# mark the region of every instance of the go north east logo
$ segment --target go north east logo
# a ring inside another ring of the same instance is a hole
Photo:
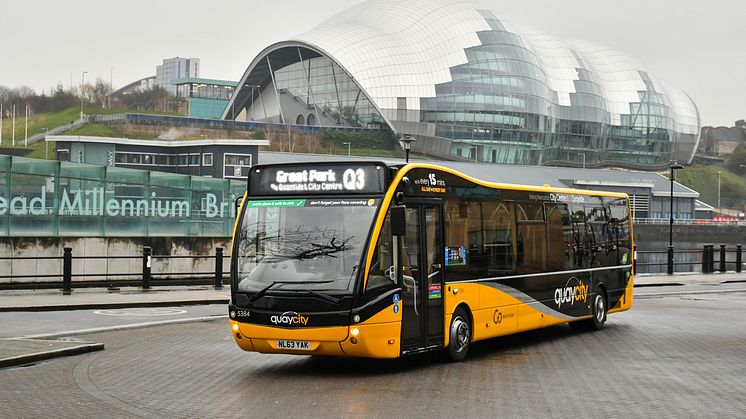
[[[306,326],[308,322],[309,318],[306,316],[301,315],[295,312],[286,312],[280,315],[273,315],[269,318],[271,322],[276,325],[299,326]]]
[[[554,300],[557,305],[558,309],[561,308],[562,304],[568,304],[572,306],[577,301],[582,301],[584,304],[587,300],[589,286],[587,284],[583,284],[578,278],[572,277],[567,282],[565,287],[555,289],[554,296]],[[570,282],[574,282],[578,285],[570,286]]]

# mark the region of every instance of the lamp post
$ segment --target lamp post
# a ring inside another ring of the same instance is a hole
[[[81,103],[80,118],[82,121],[84,115],[83,111],[84,97],[84,81],[87,71],[83,71],[82,73],[81,82],[81,89],[80,93],[81,97]]]
[[[348,148],[348,157],[352,156],[351,155],[351,143],[349,142],[344,142],[343,145],[346,145]]]
[[[399,142],[402,148],[404,149],[405,153],[405,161],[407,164],[409,160],[409,156],[411,149],[411,145],[412,143],[418,141],[410,134],[404,134],[402,138],[400,138]]]
[[[44,159],[48,159],[48,141],[46,140],[46,136],[48,129],[49,128],[43,127],[42,129],[44,134],[45,150],[45,155]]]
[[[718,181],[717,198],[717,202],[718,210],[720,213],[721,203],[721,175],[722,171],[719,171],[717,172],[718,176]]]
[[[673,235],[674,214],[673,211],[673,192],[675,176],[675,170],[684,168],[683,166],[675,162],[670,165],[670,210],[669,214],[670,216],[669,235],[668,258],[668,274],[672,275],[674,271],[673,256],[674,256],[672,239]]]
[[[113,92],[113,66],[111,66],[110,69],[110,81],[109,92],[107,98],[107,108],[111,109],[111,105],[110,98],[111,100],[111,95]]]

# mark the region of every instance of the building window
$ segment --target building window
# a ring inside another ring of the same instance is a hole
[[[141,164],[142,160],[142,155],[138,154],[134,154],[128,153],[126,154],[125,155],[126,163],[129,164]]]
[[[200,155],[199,153],[193,154],[195,153],[190,153],[189,156],[189,166],[199,166],[200,164]]]
[[[248,177],[248,173],[252,163],[252,154],[233,154],[225,153],[223,160],[223,178],[239,178],[244,179]]]
[[[213,164],[213,154],[211,153],[203,153],[203,157],[202,164],[204,166],[212,166]]]

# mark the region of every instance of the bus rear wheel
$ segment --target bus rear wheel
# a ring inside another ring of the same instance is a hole
[[[598,288],[595,293],[592,302],[591,311],[592,309],[592,318],[578,321],[570,323],[571,328],[575,330],[584,330],[597,331],[603,329],[604,326],[607,319],[607,305],[606,294],[602,288]]]
[[[471,328],[470,319],[466,311],[462,307],[458,307],[454,312],[449,330],[449,344],[447,348],[448,357],[451,361],[456,362],[462,361],[466,356],[470,347],[471,337]]]

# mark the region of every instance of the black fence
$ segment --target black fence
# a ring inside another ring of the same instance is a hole
[[[0,280],[11,280],[11,283],[0,284],[0,289],[22,289],[61,288],[64,294],[71,294],[73,287],[101,287],[116,288],[120,286],[139,286],[143,289],[149,289],[153,286],[202,285],[211,285],[216,289],[221,289],[228,277],[223,271],[224,256],[222,247],[216,247],[214,255],[153,255],[151,246],[144,246],[141,255],[131,256],[92,256],[74,257],[72,248],[66,246],[62,256],[39,257],[32,256],[14,257],[0,257],[0,260],[19,261],[60,260],[62,264],[61,273],[55,274],[0,275]],[[73,271],[73,260],[91,260],[93,259],[118,260],[126,259],[142,261],[142,272],[102,273],[77,273]],[[155,262],[169,259],[214,259],[214,271],[200,272],[154,272],[153,268],[158,266]],[[73,282],[74,278],[84,278],[87,277],[103,277],[105,280],[88,280]],[[23,281],[35,278],[36,281]],[[130,276],[133,279],[122,279]]]
[[[72,248],[66,247],[62,256],[37,257],[33,256],[11,257],[0,257],[0,260],[18,261],[61,260],[62,266],[61,273],[55,274],[0,275],[0,281],[10,279],[11,283],[0,284],[0,289],[14,289],[61,288],[64,294],[70,294],[74,287],[102,287],[115,288],[121,286],[139,286],[143,289],[149,289],[153,286],[200,285],[210,285],[220,290],[229,277],[223,270],[224,255],[222,248],[216,247],[214,255],[153,255],[151,246],[144,246],[141,255],[131,256],[94,256],[74,257]],[[732,271],[741,272],[743,267],[742,244],[730,249],[722,243],[717,249],[714,245],[704,245],[702,249],[677,250],[671,247],[666,251],[635,251],[635,273],[651,273],[698,272],[707,273]],[[142,272],[110,273],[77,273],[73,271],[73,260],[104,259],[108,260],[127,259],[140,259],[142,267]],[[154,272],[154,262],[169,259],[214,259],[214,270],[201,272]],[[102,277],[106,280],[94,280],[78,281],[74,283],[73,278]],[[121,277],[132,277],[129,280]],[[31,279],[35,281],[24,281]]]
[[[665,251],[635,251],[635,273],[663,273],[672,274],[676,272],[698,272],[707,273],[732,271],[741,272],[743,268],[742,245],[737,245],[732,249],[723,244],[717,246],[708,244],[699,249],[677,249],[670,247]]]

